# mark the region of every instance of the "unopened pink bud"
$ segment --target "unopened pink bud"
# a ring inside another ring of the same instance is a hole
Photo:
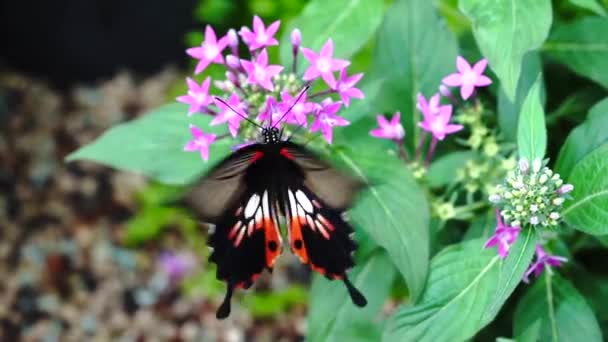
[[[557,190],[558,194],[562,195],[570,192],[574,189],[573,185],[569,184],[564,184]]]
[[[291,33],[291,42],[294,47],[294,49],[296,49],[300,46],[301,42],[301,34],[300,30],[296,28]]]
[[[439,91],[442,96],[448,97],[452,96],[451,92],[448,87],[442,84],[439,87]]]
[[[238,48],[238,44],[239,42],[237,34],[235,30],[234,29],[230,29],[227,33],[228,41],[228,45],[233,49],[234,49]]]
[[[238,58],[233,55],[230,55],[230,54],[226,56],[226,64],[228,67],[229,68],[235,70],[240,68],[240,62]]]

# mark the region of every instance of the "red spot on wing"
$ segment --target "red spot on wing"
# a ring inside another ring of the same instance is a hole
[[[276,260],[279,256],[281,252],[281,242],[279,234],[279,230],[271,218],[264,218],[262,226],[264,230],[265,235],[266,247],[265,245],[266,253],[266,267],[273,267]],[[271,243],[274,243],[274,250],[269,247]]]
[[[287,149],[288,148],[283,148],[280,150],[280,154],[286,158],[292,160],[296,159],[295,158]]]
[[[290,243],[293,251],[303,264],[308,264],[309,260],[308,254],[304,243],[302,231],[302,227],[300,218],[296,216],[291,218],[291,222]],[[299,246],[300,248],[295,247]]]
[[[264,153],[260,151],[255,151],[257,152],[254,152],[251,158],[250,163],[254,163],[255,162],[264,156]]]

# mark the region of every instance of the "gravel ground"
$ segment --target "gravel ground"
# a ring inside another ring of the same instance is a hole
[[[56,92],[42,82],[12,73],[0,74],[0,277],[0,341],[271,341],[301,340],[305,329],[306,307],[294,307],[279,317],[262,319],[253,317],[236,303],[230,320],[216,321],[215,311],[221,299],[202,295],[185,295],[160,260],[168,251],[193,258],[192,273],[205,265],[193,255],[179,230],[169,229],[159,240],[137,249],[128,249],[122,244],[126,222],[138,209],[133,195],[147,186],[147,181],[141,176],[117,171],[92,163],[64,163],[63,158],[78,147],[88,143],[111,125],[134,118],[164,102],[169,86],[182,79],[175,70],[168,69],[148,79],[137,80],[128,73],[121,73],[112,79],[94,86],[76,86],[68,91]],[[287,261],[259,286],[271,289],[284,287],[292,280],[287,276],[292,263]]]

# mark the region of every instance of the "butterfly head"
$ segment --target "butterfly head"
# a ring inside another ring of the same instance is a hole
[[[278,128],[274,127],[268,127],[262,129],[262,133],[261,134],[263,143],[267,144],[272,143],[276,143],[280,142],[280,132]]]

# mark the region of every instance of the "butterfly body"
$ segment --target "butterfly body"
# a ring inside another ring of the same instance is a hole
[[[209,260],[217,264],[217,278],[227,283],[226,299],[216,314],[218,318],[227,317],[230,311],[230,299],[235,288],[249,288],[265,268],[271,271],[285,244],[305,264],[330,279],[343,280],[355,304],[362,306],[366,304],[365,299],[349,281],[345,272],[355,264],[352,255],[357,246],[351,238],[353,229],[342,216],[364,183],[335,169],[302,146],[289,141],[282,141],[278,129],[271,127],[262,129],[262,141],[244,147],[236,151],[212,169],[184,198],[186,204],[192,208],[202,221],[212,223],[215,227],[207,243],[214,249]],[[289,231],[285,243],[279,230],[282,217]]]

